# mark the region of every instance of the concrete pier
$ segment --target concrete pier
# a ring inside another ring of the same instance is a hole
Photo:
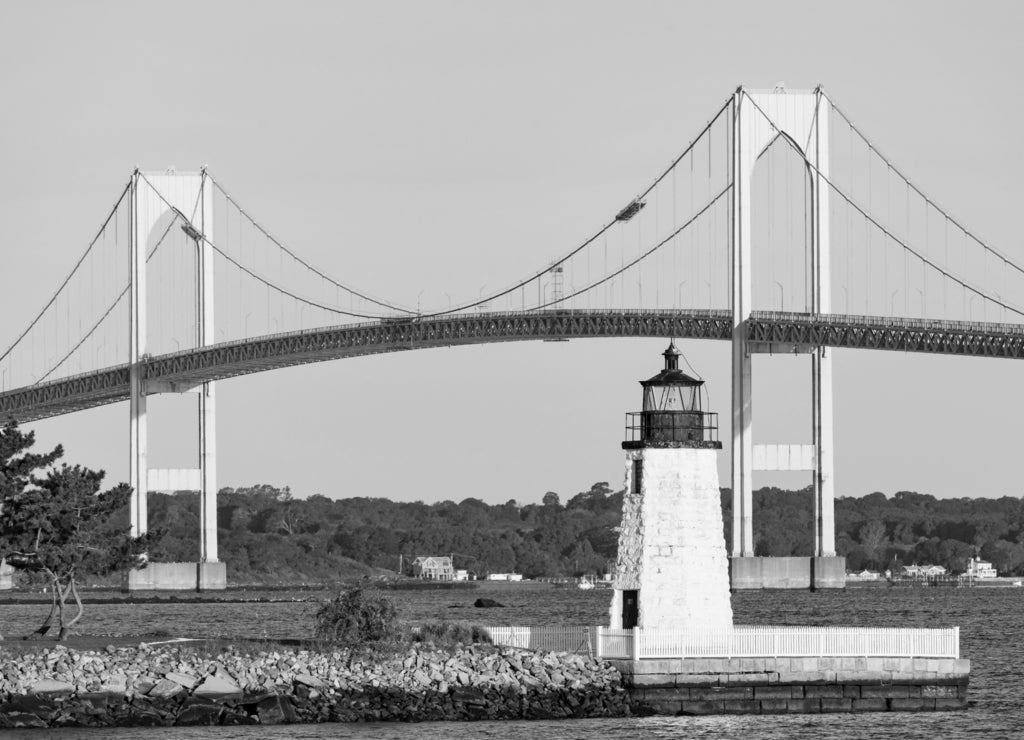
[[[621,673],[635,712],[642,714],[675,715],[724,714],[816,713],[903,711],[942,711],[966,709],[970,664],[968,660],[951,658],[807,657],[801,658],[691,658],[648,660],[609,660]]]
[[[733,590],[766,589],[812,589],[845,588],[845,556],[787,557],[733,556],[730,560],[730,585]]]
[[[226,564],[222,562],[192,562],[160,563],[152,562],[140,569],[127,571],[124,585],[127,591],[171,590],[186,591],[221,591],[226,589]]]

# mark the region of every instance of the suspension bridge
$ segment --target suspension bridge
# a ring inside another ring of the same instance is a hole
[[[128,400],[132,532],[147,531],[147,490],[200,490],[200,564],[217,564],[215,383],[239,375],[369,354],[479,343],[595,337],[714,338],[732,343],[733,558],[753,557],[752,486],[754,469],[808,470],[815,484],[815,555],[835,556],[832,459],[832,347],[1010,358],[1024,358],[1024,264],[978,236],[912,181],[820,87],[811,91],[738,89],[716,110],[704,128],[656,177],[577,243],[498,291],[427,311],[368,293],[312,265],[255,217],[209,172],[133,172],[80,257],[50,297],[0,354],[0,418],[29,422]],[[753,445],[751,357],[756,354],[799,353],[810,357],[811,445]],[[147,396],[161,393],[196,394],[200,453],[195,469],[151,470],[147,465]]]

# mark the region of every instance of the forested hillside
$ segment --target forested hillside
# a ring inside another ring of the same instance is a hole
[[[306,499],[293,498],[288,490],[264,486],[220,491],[218,517],[221,559],[227,562],[233,583],[275,583],[320,582],[398,570],[400,555],[407,567],[416,556],[454,554],[456,567],[480,573],[516,571],[527,577],[604,573],[614,562],[623,493],[602,482],[563,501],[550,491],[540,503],[489,505],[476,498],[430,504],[397,502],[376,498],[331,499],[317,494]],[[937,563],[959,572],[976,551],[1005,574],[1024,574],[1024,503],[1021,498],[979,499],[938,499],[926,494],[900,492],[889,498],[880,493],[836,500],[837,551],[847,557],[848,569],[885,568],[894,563]],[[755,552],[762,555],[810,555],[813,508],[810,490],[790,491],[768,488],[754,492]],[[150,494],[151,526],[166,530],[151,556],[159,560],[195,560],[198,547],[198,498],[196,493]],[[724,489],[722,496],[725,541],[730,545],[731,495]]]

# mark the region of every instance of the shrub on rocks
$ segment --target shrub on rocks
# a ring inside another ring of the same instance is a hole
[[[437,620],[424,623],[411,635],[413,642],[431,642],[440,647],[453,647],[457,644],[492,644],[492,639],[487,629],[480,625],[463,622],[451,622],[444,620]]]
[[[377,642],[398,639],[399,633],[396,608],[390,599],[382,595],[370,594],[357,587],[343,589],[334,599],[325,603],[316,614],[314,635],[318,639],[338,645],[349,646],[369,642]]]

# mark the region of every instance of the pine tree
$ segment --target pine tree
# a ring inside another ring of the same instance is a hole
[[[152,543],[154,535],[131,538],[129,526],[116,524],[114,516],[122,513],[131,496],[131,488],[124,483],[100,492],[104,473],[79,466],[52,467],[64,452],[60,446],[48,453],[39,455],[26,452],[34,441],[34,434],[22,432],[11,422],[0,433],[0,550],[15,568],[44,574],[52,587],[53,599],[49,615],[35,634],[41,637],[49,630],[56,612],[59,629],[57,639],[62,641],[84,612],[77,586],[80,576],[103,575],[144,564],[143,554]],[[70,596],[77,606],[77,615],[68,619],[66,606]],[[36,475],[45,468],[45,476]]]

